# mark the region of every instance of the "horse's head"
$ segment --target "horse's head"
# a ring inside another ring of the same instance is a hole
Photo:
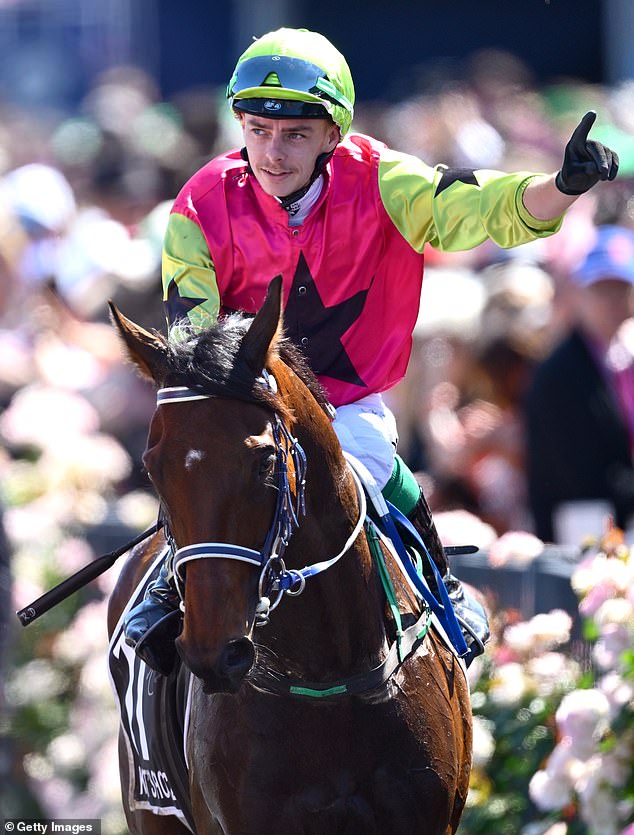
[[[288,430],[294,418],[278,390],[278,381],[283,389],[294,375],[277,357],[281,316],[281,280],[273,280],[263,306],[253,320],[234,317],[198,335],[170,342],[137,326],[112,307],[112,315],[134,364],[158,386],[158,406],[151,422],[144,464],[161,501],[176,556],[175,563],[185,610],[184,625],[176,646],[184,662],[203,682],[207,692],[235,692],[254,662],[254,648],[250,637],[256,606],[267,590],[262,591],[262,565],[277,546],[275,528],[281,513],[282,537],[289,535],[283,528],[294,524],[302,459]]]
[[[240,322],[173,345],[156,335],[149,334],[113,310],[114,319],[135,365],[155,382],[161,393],[175,395],[173,402],[162,401],[153,416],[143,461],[166,513],[170,534],[177,549],[202,543],[229,543],[249,549],[260,549],[274,513],[275,492],[272,480],[275,463],[271,394],[258,380],[271,356],[280,318],[280,283],[270,291],[265,305],[246,332]],[[212,572],[202,560],[192,560],[180,569],[186,616],[178,648],[187,666],[214,690],[235,690],[253,662],[253,645],[247,637],[254,615],[258,574],[248,561],[217,559]],[[180,389],[200,392],[201,398],[179,399]]]

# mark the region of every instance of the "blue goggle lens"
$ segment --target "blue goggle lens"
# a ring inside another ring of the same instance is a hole
[[[318,66],[301,59],[285,56],[256,56],[245,61],[240,64],[229,84],[227,95],[232,96],[246,89],[265,86],[266,79],[273,73],[278,77],[281,87],[308,93],[318,90],[317,85],[318,79],[326,77],[326,73]]]
[[[244,90],[266,86],[265,81],[272,73],[276,75],[282,88],[308,93],[333,102],[342,106],[352,114],[353,110],[352,102],[334,86],[323,69],[312,63],[298,58],[273,55],[275,56],[257,56],[240,63],[227,87],[227,97],[231,98]],[[273,92],[276,85],[270,85]]]

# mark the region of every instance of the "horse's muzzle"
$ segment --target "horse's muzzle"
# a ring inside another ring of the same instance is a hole
[[[252,641],[246,637],[227,642],[216,662],[210,666],[206,659],[195,660],[189,657],[185,646],[177,644],[179,652],[185,664],[197,678],[203,682],[203,690],[206,694],[219,693],[237,693],[245,677],[253,665],[255,658],[255,650]]]

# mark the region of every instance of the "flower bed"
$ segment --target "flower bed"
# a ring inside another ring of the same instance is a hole
[[[617,531],[611,531],[597,548],[590,549],[572,575],[572,585],[579,598],[579,612],[583,619],[587,650],[573,659],[568,643],[571,618],[561,610],[536,616],[527,622],[514,623],[508,611],[494,618],[496,636],[485,658],[471,668],[474,717],[474,764],[470,796],[460,832],[469,835],[627,835],[634,835],[634,555]]]

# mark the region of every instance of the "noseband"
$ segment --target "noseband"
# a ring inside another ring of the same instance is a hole
[[[231,543],[213,542],[201,542],[177,548],[167,525],[164,530],[173,555],[175,585],[184,606],[184,566],[193,560],[221,558],[244,562],[261,569],[258,589],[260,598],[256,608],[256,625],[266,625],[270,612],[278,606],[284,594],[296,596],[302,593],[308,578],[322,572],[336,563],[350,548],[362,530],[366,514],[365,494],[356,474],[350,469],[359,498],[359,519],[343,548],[335,557],[298,570],[286,568],[283,557],[292,535],[299,526],[301,516],[305,515],[305,483],[307,464],[304,450],[276,412],[273,419],[272,429],[276,458],[276,482],[277,498],[272,522],[260,551]],[[195,400],[208,399],[212,396],[190,388],[178,386],[158,389],[157,406]],[[260,381],[276,393],[278,384],[272,374],[264,370]],[[289,457],[293,461],[296,490],[293,500],[288,474]]]

